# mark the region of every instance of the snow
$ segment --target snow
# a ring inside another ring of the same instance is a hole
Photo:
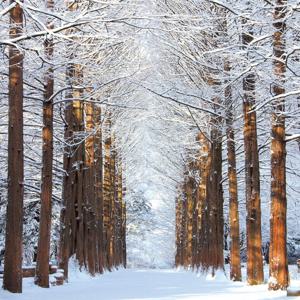
[[[222,299],[237,300],[248,300],[286,299],[286,292],[269,292],[266,284],[258,286],[248,286],[244,283],[230,282],[221,272],[217,272],[216,277],[198,275],[190,271],[170,269],[132,269],[126,270],[122,269],[93,278],[84,273],[76,272],[72,271],[69,283],[62,286],[51,287],[50,289],[45,289],[39,288],[33,284],[33,279],[24,279],[23,294],[11,294],[1,289],[0,294],[0,300],[131,300],[172,300],[176,299],[183,300],[203,300],[207,299],[212,300]],[[293,284],[300,286],[299,280]],[[287,299],[293,299],[297,297],[290,297]]]

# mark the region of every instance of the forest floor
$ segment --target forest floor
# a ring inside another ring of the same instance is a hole
[[[219,299],[226,300],[243,300],[286,299],[286,292],[271,292],[267,290],[267,284],[254,287],[247,286],[245,283],[234,283],[230,281],[223,275],[219,274],[214,278],[204,277],[188,271],[170,269],[144,270],[133,269],[125,270],[124,269],[93,278],[90,278],[87,274],[78,272],[73,272],[68,284],[47,289],[38,288],[33,283],[33,279],[24,279],[23,294],[11,294],[0,289],[0,299],[3,300],[130,300],[172,300],[176,299],[183,300],[206,300],[204,299],[215,300]],[[296,282],[300,288],[300,280]],[[296,299],[296,297],[290,297],[287,299]]]

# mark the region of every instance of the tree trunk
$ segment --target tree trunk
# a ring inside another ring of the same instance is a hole
[[[210,208],[209,225],[210,227],[208,239],[209,239],[210,249],[208,254],[209,258],[209,265],[213,270],[213,275],[215,270],[224,268],[224,258],[223,254],[224,236],[224,228],[223,205],[222,175],[222,134],[220,128],[219,129],[220,124],[219,120],[213,120],[212,124],[213,126],[211,134],[211,154],[212,156],[210,173],[209,178],[207,196],[210,203]]]
[[[110,224],[111,200],[112,196],[111,193],[112,189],[111,178],[112,178],[111,173],[111,136],[110,127],[111,125],[109,117],[106,121],[106,128],[105,149],[104,170],[103,197],[103,226],[104,238],[105,260],[104,258],[105,267],[109,270],[111,270],[110,250],[111,230]]]
[[[192,249],[193,229],[193,196],[193,190],[192,179],[190,175],[188,175],[187,179],[186,177],[185,189],[187,205],[187,214],[186,223],[187,221],[186,228],[187,231],[186,236],[186,254],[185,267],[189,268],[190,267],[192,266]]]
[[[200,173],[200,179],[198,191],[199,203],[201,203],[201,209],[199,213],[198,228],[198,242],[199,240],[198,249],[198,269],[199,267],[203,270],[205,270],[209,267],[208,262],[208,255],[210,250],[208,237],[210,233],[209,221],[210,202],[208,199],[208,189],[209,173],[211,166],[211,154],[209,142],[206,136],[201,132],[199,135],[199,141],[201,145],[200,156],[200,167],[199,165]]]
[[[62,195],[63,205],[61,210],[61,214],[60,227],[61,227],[59,248],[58,261],[59,259],[59,267],[64,270],[64,276],[66,280],[68,277],[68,262],[70,254],[70,233],[71,229],[70,225],[71,221],[72,197],[72,183],[74,180],[74,173],[72,169],[74,161],[72,144],[73,142],[73,105],[72,101],[73,97],[72,90],[66,94],[66,99],[70,101],[65,102],[64,118],[65,122],[64,137],[65,143],[63,161],[64,174]],[[68,84],[71,87],[72,78],[74,77],[74,64],[69,64],[67,68],[66,76]]]
[[[22,293],[22,237],[23,215],[24,179],[23,133],[23,55],[18,48],[11,46],[9,48],[9,106],[8,151],[8,199],[6,221],[5,259],[3,285],[4,289],[14,293]],[[10,26],[9,35],[12,39],[21,35],[23,30],[23,11],[20,5],[16,4],[10,11]],[[15,1],[9,1],[12,3]]]
[[[109,215],[110,213],[109,238],[110,236],[109,243],[109,264],[111,267],[115,266],[115,257],[116,247],[115,249],[116,242],[115,244],[116,234],[115,230],[116,228],[116,209],[115,205],[116,199],[116,160],[115,141],[115,137],[112,138],[111,160],[111,172],[110,170],[111,177],[110,182],[111,180],[111,190],[110,194],[111,198],[110,210]]]
[[[270,262],[270,272],[269,289],[274,290],[280,289],[285,290],[289,283],[287,251],[286,243],[287,239],[286,217],[287,211],[286,186],[286,156],[285,133],[285,99],[281,97],[273,103],[272,122],[271,157],[271,207],[270,230],[270,252],[269,256]],[[276,78],[276,82],[273,86],[273,95],[278,96],[285,93],[284,85],[286,68],[285,63],[285,39],[284,35],[286,29],[285,20],[287,5],[287,0],[277,0],[274,15],[274,22],[275,32],[273,37],[274,65],[274,73]]]
[[[235,136],[233,125],[233,113],[232,92],[231,87],[232,86],[228,85],[225,90],[226,112],[226,121],[227,149],[228,171],[229,197],[229,211],[230,233],[231,242],[230,251],[230,276],[231,280],[236,281],[241,281],[242,279],[241,271],[240,252],[240,236],[239,221],[238,198],[238,189],[237,182],[236,161]],[[230,73],[230,66],[227,61],[225,64],[225,71]]]
[[[52,97],[54,90],[54,74],[52,66],[50,64],[47,68],[45,75],[45,89],[43,107],[43,124],[44,124],[42,137],[43,137],[42,177],[41,198],[41,206],[40,219],[39,236],[37,254],[37,262],[35,283],[41,287],[49,288],[49,271],[50,249],[51,223],[51,208],[52,194],[53,150],[53,101]],[[48,61],[53,60],[53,40],[48,38],[47,38],[44,44],[45,46],[45,54]],[[54,4],[53,0],[47,0],[47,7],[53,10]],[[49,19],[47,26],[47,28],[52,29],[53,25]]]
[[[95,135],[95,172],[94,177],[95,175],[95,197],[96,207],[97,237],[98,267],[98,272],[103,273],[104,261],[103,263],[104,257],[104,251],[103,228],[103,161],[102,140],[102,136],[101,113],[101,107],[95,107],[95,124],[97,127]]]
[[[122,201],[122,259],[124,268],[128,267],[127,266],[127,252],[126,235],[126,226],[127,222],[126,215],[126,202],[124,201]]]
[[[181,236],[182,226],[182,208],[181,191],[178,191],[178,195],[176,199],[176,250],[175,263],[176,267],[182,266],[183,263],[182,258],[182,240]]]
[[[88,136],[86,137],[85,144],[84,175],[84,201],[86,206],[87,222],[86,226],[87,228],[87,241],[88,245],[87,260],[88,269],[90,274],[94,276],[96,272],[96,261],[98,260],[96,257],[96,243],[97,245],[95,229],[96,231],[95,200],[95,188],[94,184],[95,174],[94,163],[95,159],[94,154],[94,109],[94,105],[90,103],[85,103],[86,128],[86,132]]]
[[[247,280],[250,285],[262,284],[264,280],[263,267],[263,261],[261,249],[262,244],[261,229],[261,211],[260,188],[259,159],[257,137],[256,112],[252,110],[255,104],[255,74],[251,71],[243,80],[244,99],[243,100],[244,122],[244,140],[245,162],[246,199],[247,213],[246,225],[247,231]],[[252,32],[242,34],[243,44],[247,47],[253,39]]]
[[[183,185],[183,191],[182,195],[183,199],[182,226],[182,249],[183,265],[186,269],[188,266],[188,250],[187,252],[188,246],[188,205],[186,187],[186,182],[184,182]],[[187,174],[185,171],[185,176],[186,178]]]

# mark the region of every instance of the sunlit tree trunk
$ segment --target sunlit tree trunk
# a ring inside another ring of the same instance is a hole
[[[262,244],[261,227],[261,211],[260,188],[259,156],[258,151],[257,135],[256,114],[253,110],[255,103],[255,75],[253,72],[249,72],[243,80],[243,84],[244,96],[243,100],[244,122],[244,140],[245,162],[246,199],[247,213],[246,225],[247,231],[247,280],[250,285],[260,284],[264,282],[263,265],[263,261],[261,249]],[[252,32],[247,33],[243,33],[242,38],[246,49],[253,39]]]
[[[116,262],[116,266],[118,266],[122,265],[122,233],[123,235],[122,228],[122,208],[123,194],[122,196],[123,185],[122,180],[123,182],[122,167],[122,158],[120,154],[117,154],[117,162],[116,167],[117,171],[116,178],[116,229],[115,227],[116,236],[115,240],[116,256],[115,260]]]
[[[223,205],[222,173],[222,133],[220,128],[221,124],[219,118],[212,121],[211,140],[211,167],[209,177],[207,196],[209,201],[211,202],[210,207],[210,215],[209,222],[210,230],[209,239],[210,247],[208,255],[209,257],[209,267],[212,267],[214,273],[215,270],[224,268],[224,258],[223,254],[224,236],[224,228]]]
[[[269,255],[270,265],[270,272],[269,289],[273,290],[286,289],[289,283],[287,250],[286,244],[287,238],[286,216],[287,212],[286,185],[286,156],[285,133],[285,99],[282,97],[273,102],[272,123],[271,158],[271,207],[270,230],[270,251]],[[284,88],[286,67],[285,64],[285,38],[284,36],[286,28],[285,20],[287,5],[287,0],[277,0],[273,15],[275,31],[273,37],[274,67],[274,73],[276,78],[276,82],[273,86],[273,96],[279,96],[285,93],[285,88]]]
[[[237,177],[236,164],[236,160],[235,137],[233,123],[233,113],[232,92],[231,87],[232,86],[228,85],[225,90],[226,119],[227,152],[228,170],[229,198],[229,211],[230,233],[231,242],[230,251],[230,278],[234,281],[241,281],[242,279],[241,273],[240,250],[240,237],[239,220],[238,197]],[[224,68],[226,72],[230,72],[230,66],[227,61]]]
[[[199,267],[203,270],[207,270],[209,267],[208,261],[208,257],[210,249],[210,246],[208,237],[210,233],[209,219],[210,211],[210,202],[208,198],[208,189],[209,175],[211,167],[212,159],[211,153],[210,144],[206,136],[202,133],[200,133],[199,141],[201,142],[200,172],[199,195],[199,201],[202,203],[201,216],[199,224],[199,234],[198,238],[199,242],[198,257],[199,255],[198,261]]]
[[[84,195],[84,179],[85,145],[83,140],[85,127],[84,118],[84,104],[82,100],[83,90],[77,88],[73,90],[72,112],[73,116],[72,118],[73,122],[73,141],[72,139],[73,149],[72,153],[73,157],[73,162],[72,171],[73,175],[72,188],[72,196],[70,208],[71,219],[70,222],[71,229],[70,236],[70,256],[75,254],[80,266],[85,265],[86,267],[87,257],[87,250],[85,249],[86,239],[87,236],[84,231],[85,226],[87,219],[86,205]],[[73,84],[78,85],[82,84],[83,71],[81,66],[75,63],[74,68],[74,80]]]
[[[175,263],[176,267],[182,266],[183,262],[182,255],[182,207],[181,192],[179,189],[178,194],[178,195],[176,199],[176,250]]]
[[[6,220],[5,258],[3,285],[4,289],[14,293],[22,293],[22,237],[23,215],[24,179],[23,131],[23,54],[16,46],[9,46],[9,104],[8,143],[8,196]],[[16,4],[10,11],[10,24],[9,35],[11,39],[15,38],[23,34],[23,11],[20,5]],[[14,1],[9,2],[14,4]]]
[[[85,238],[87,245],[87,257],[86,255],[88,269],[90,274],[94,276],[96,272],[96,268],[97,254],[96,250],[97,238],[95,230],[96,230],[96,217],[95,213],[96,209],[95,204],[95,174],[94,163],[95,159],[94,152],[94,131],[95,127],[94,120],[94,105],[87,102],[85,105],[85,110],[86,132],[87,136],[85,140],[84,172],[84,179],[83,183],[85,210],[86,217],[86,221],[85,228],[86,226]]]
[[[60,268],[64,270],[64,276],[67,281],[68,277],[68,263],[71,256],[75,253],[81,267],[85,261],[83,252],[77,250],[82,240],[81,236],[76,235],[82,223],[82,194],[83,150],[82,133],[84,129],[83,110],[83,104],[81,100],[83,89],[73,87],[82,83],[82,67],[72,61],[75,57],[75,53],[71,53],[68,58],[69,60],[66,72],[66,81],[68,88],[66,95],[64,118],[65,124],[65,132],[64,136],[65,142],[64,156],[63,160],[64,170],[63,191],[62,195],[63,201],[63,206],[61,212],[61,227],[58,259]],[[66,1],[67,9],[74,12],[78,7],[78,2],[74,2]],[[71,48],[73,42],[69,41],[68,48]]]
[[[111,169],[110,173],[111,177],[110,179],[111,183],[111,188],[110,195],[111,199],[110,210],[109,215],[110,213],[109,231],[110,235],[108,236],[110,237],[109,242],[109,264],[111,267],[115,266],[115,259],[116,247],[115,249],[116,243],[116,200],[117,196],[116,181],[116,162],[115,137],[114,134],[112,139],[111,158]]]
[[[111,130],[110,131],[111,123],[110,118],[108,115],[105,126],[106,130],[106,135],[104,143],[104,171],[103,194],[103,223],[104,229],[103,227],[104,237],[104,248],[105,256],[104,254],[105,260],[104,258],[105,267],[110,271],[112,267],[110,256],[110,251],[111,229],[110,225],[111,219],[110,221],[111,203],[112,193],[111,176],[112,178],[111,172],[112,168],[111,167],[111,145],[112,147]]]
[[[187,269],[189,265],[188,256],[188,221],[189,217],[188,213],[189,213],[188,209],[187,190],[187,185],[186,178],[188,174],[187,170],[184,174],[184,181],[182,189],[183,213],[182,211],[182,248],[183,266]]]
[[[186,179],[185,189],[187,205],[187,216],[186,223],[187,221],[186,228],[187,232],[186,237],[186,255],[185,266],[187,267],[191,267],[192,263],[192,249],[193,229],[193,188],[192,179],[190,175],[189,174],[187,178]]]
[[[71,220],[72,198],[72,185],[74,174],[72,170],[74,160],[73,155],[73,149],[72,145],[73,135],[73,106],[72,102],[73,96],[72,92],[70,91],[65,96],[67,100],[65,104],[64,117],[65,124],[64,135],[65,145],[64,149],[63,164],[64,171],[63,186],[62,194],[63,206],[61,210],[61,214],[60,227],[61,227],[58,259],[59,259],[59,267],[64,270],[64,275],[66,280],[68,277],[68,263],[70,252],[70,236],[69,236],[71,229],[70,224]],[[69,64],[67,68],[67,74],[66,74],[68,85],[71,86],[72,79],[74,76],[74,68],[73,64]]]
[[[97,236],[98,268],[99,273],[103,273],[104,248],[103,231],[103,162],[102,139],[102,135],[101,112],[101,108],[96,106],[95,107],[95,124],[96,128],[95,137],[95,196],[96,208]]]
[[[122,201],[122,262],[125,269],[127,266],[127,252],[126,235],[126,226],[127,222],[126,213],[126,202],[124,201]]]
[[[50,249],[51,223],[51,215],[52,211],[51,207],[52,195],[53,150],[53,97],[52,99],[54,88],[54,74],[52,66],[48,64],[44,79],[45,83],[45,88],[43,106],[43,131],[42,135],[43,141],[42,164],[42,175],[41,198],[41,208],[40,217],[39,236],[37,254],[37,262],[35,283],[42,287],[49,287],[49,271]],[[47,38],[44,43],[46,59],[51,62],[53,58],[53,39],[48,37]],[[53,0],[47,0],[46,4],[49,9],[53,9],[54,5]],[[48,20],[47,28],[52,30],[53,26],[51,20]]]

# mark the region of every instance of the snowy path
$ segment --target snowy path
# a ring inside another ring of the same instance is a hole
[[[194,274],[190,272],[171,270],[120,270],[92,279],[84,274],[73,275],[70,283],[60,287],[52,287],[51,290],[38,288],[32,283],[32,279],[28,279],[24,280],[24,290],[22,295],[14,295],[0,290],[0,300],[102,300],[158,300],[175,300],[173,299],[186,300],[207,299],[212,300],[223,299],[237,300],[256,299],[260,300],[267,299],[286,299],[285,292],[268,292],[266,285],[255,287],[251,287],[247,286],[243,283],[233,283],[225,279],[213,280],[207,280],[203,278],[199,278]],[[290,297],[287,299],[292,299],[295,297]]]

